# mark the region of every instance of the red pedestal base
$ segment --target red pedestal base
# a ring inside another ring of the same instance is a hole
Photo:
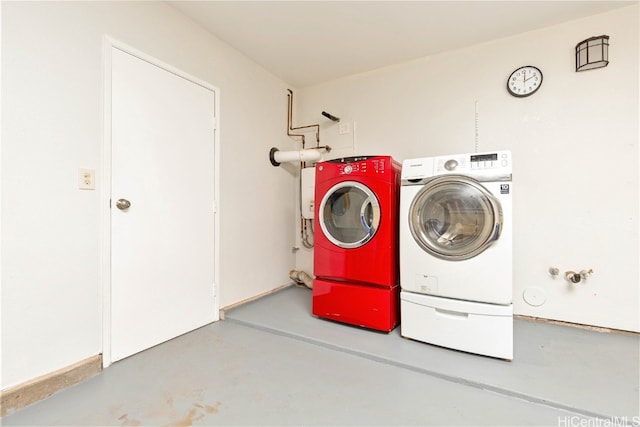
[[[312,311],[314,315],[324,318],[367,328],[388,332],[394,329],[399,322],[399,299],[400,287],[380,287],[319,279],[314,279],[313,284],[313,290]]]

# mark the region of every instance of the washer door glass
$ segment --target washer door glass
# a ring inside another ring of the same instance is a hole
[[[380,208],[378,200],[374,193],[366,186],[357,182],[349,181],[344,181],[332,187],[325,195],[321,202],[319,209],[319,223],[325,236],[334,244],[342,248],[356,248],[366,244],[375,234],[380,224]]]
[[[436,178],[428,182],[413,200],[409,212],[409,223],[411,232],[415,240],[425,251],[439,258],[451,260],[462,260],[472,258],[487,249],[499,236],[502,229],[502,210],[499,202],[488,190],[475,180],[466,176],[449,175]]]

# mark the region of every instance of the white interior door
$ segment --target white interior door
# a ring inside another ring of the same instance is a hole
[[[214,321],[218,319],[214,296],[214,248],[214,195],[215,91],[116,48],[112,48],[111,153],[111,361],[116,361]],[[117,206],[120,199],[128,201],[131,207],[122,209]]]

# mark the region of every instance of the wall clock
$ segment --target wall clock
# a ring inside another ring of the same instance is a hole
[[[507,81],[507,89],[510,94],[516,97],[525,97],[534,94],[541,86],[543,78],[542,72],[536,66],[522,66],[512,72]]]

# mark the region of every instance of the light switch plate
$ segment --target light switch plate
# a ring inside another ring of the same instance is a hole
[[[91,169],[81,168],[78,171],[78,188],[86,190],[95,190],[95,170]]]
[[[351,131],[351,127],[349,122],[344,122],[339,124],[339,133],[340,135],[349,134]]]

